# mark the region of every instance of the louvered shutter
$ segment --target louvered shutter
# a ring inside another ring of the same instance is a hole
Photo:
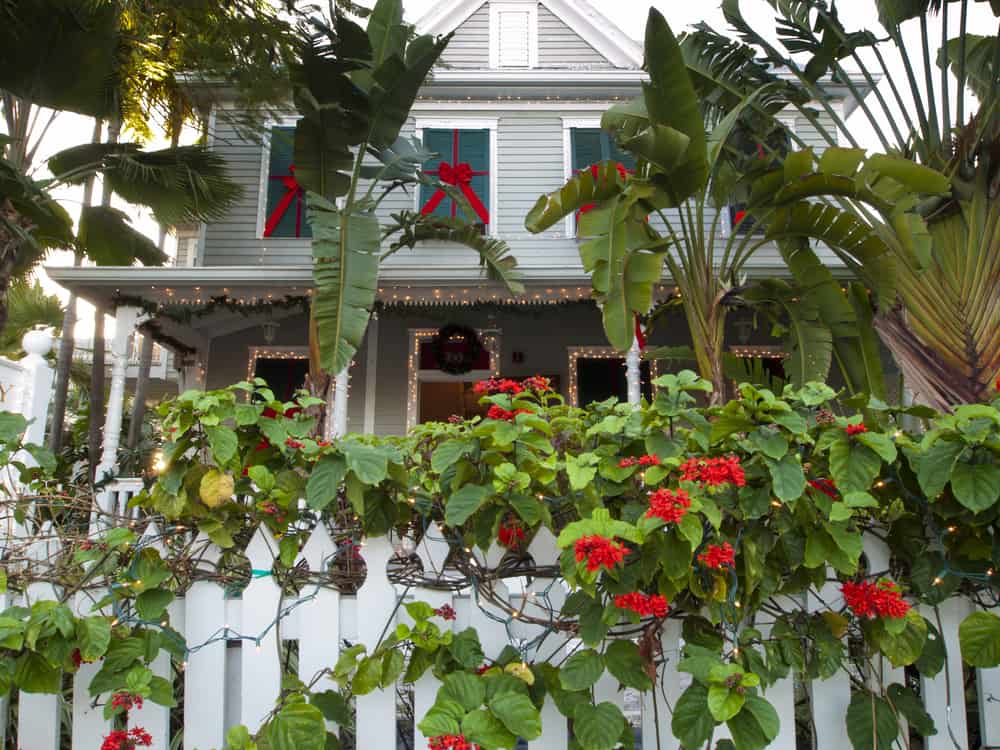
[[[468,187],[476,196],[487,214],[490,210],[490,133],[488,129],[467,130],[459,129],[425,129],[424,134],[424,146],[439,155],[424,165],[424,171],[441,180],[440,169],[442,162],[453,169],[459,165],[468,164],[472,174]],[[428,213],[438,216],[457,216],[459,212],[454,200],[445,197]],[[435,200],[438,190],[427,186],[421,186],[420,207],[426,212],[429,203]],[[468,217],[461,215],[463,220],[484,225],[490,223],[478,215]]]
[[[530,66],[529,37],[529,30],[531,18],[527,11],[501,11],[498,16],[499,28],[499,66],[504,68],[517,67],[525,68]]]
[[[292,238],[299,237],[306,238],[311,237],[311,231],[305,213],[306,209],[303,192],[294,181],[294,174],[292,168],[294,161],[294,127],[275,127],[271,129],[269,167],[268,171],[265,212],[265,236]]]
[[[579,172],[604,159],[602,147],[601,130],[594,128],[573,128],[571,132],[572,158],[572,168],[574,172]]]
[[[454,158],[453,149],[454,130],[446,129],[425,129],[424,134],[424,145],[427,150],[437,154],[433,159],[425,163],[423,169],[428,172],[435,172],[442,162],[451,164]],[[443,199],[431,213],[438,216],[452,216],[451,207],[452,201]],[[421,185],[419,202],[421,207],[426,205],[436,191],[433,187]]]
[[[459,131],[459,163],[469,163],[474,174],[471,179],[470,186],[488,213],[491,209],[490,202],[490,158],[489,153],[490,141],[488,129]],[[477,216],[467,217],[463,216],[465,220],[474,223],[489,224]]]

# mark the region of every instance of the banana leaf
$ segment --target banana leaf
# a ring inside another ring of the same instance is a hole
[[[378,219],[373,213],[342,214],[333,203],[310,191],[307,195],[309,219],[313,234],[314,279],[316,288],[313,304],[313,315],[316,321],[316,333],[320,342],[320,366],[326,373],[339,373],[350,364],[362,342],[376,294],[380,235]]]
[[[540,233],[588,205],[603,202],[621,193],[624,188],[624,180],[619,173],[615,162],[607,161],[579,173],[570,179],[562,188],[547,195],[541,196],[526,217],[525,225],[529,232]]]
[[[98,265],[107,266],[130,266],[137,260],[147,266],[162,266],[168,258],[154,242],[131,226],[126,213],[110,206],[83,206],[81,210],[77,235],[77,247],[90,259]]]

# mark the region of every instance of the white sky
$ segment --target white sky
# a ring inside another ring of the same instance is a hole
[[[681,0],[591,0],[592,5],[633,38],[641,41],[650,4],[662,12],[676,33],[700,21],[708,22],[718,31],[725,31],[727,27],[720,8],[715,1]],[[63,114],[55,123],[38,155],[43,158],[63,148],[89,140],[92,125],[85,118]],[[846,29],[877,28],[877,14],[873,0],[841,0],[837,6]],[[773,11],[763,0],[746,0],[743,13],[753,27],[767,36],[774,36]],[[856,113],[849,123],[851,131],[860,142],[868,148],[877,149],[879,144],[863,115]],[[986,3],[974,3],[970,9],[969,28],[974,31],[978,28],[995,28],[995,21]],[[914,43],[909,48],[911,59],[919,74],[922,70],[920,64],[919,29],[916,22],[909,22],[904,28],[905,39]],[[158,229],[148,213],[132,207],[119,206],[129,211],[135,225],[155,240]],[[92,307],[80,302],[77,339],[89,339],[92,331]],[[415,21],[440,0],[404,0],[408,20]],[[54,253],[46,263],[50,265],[72,265],[71,253]],[[66,299],[66,293],[40,272],[44,287]],[[64,191],[67,208],[80,201],[79,190]],[[932,18],[930,25],[932,39],[940,39],[940,19]],[[958,26],[958,12],[952,12],[948,24],[954,29],[948,36],[956,36]],[[903,76],[903,67],[895,60],[893,76]],[[168,252],[173,252],[173,241],[168,237]],[[150,143],[150,148],[163,147],[165,143]],[[932,61],[936,55],[936,45],[932,52]],[[891,61],[895,54],[886,53]],[[370,6],[372,0],[361,0]],[[114,328],[109,324],[108,336]]]

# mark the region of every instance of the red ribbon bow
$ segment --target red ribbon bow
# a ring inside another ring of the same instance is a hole
[[[489,224],[489,213],[486,207],[471,187],[471,181],[473,176],[489,174],[484,171],[474,171],[469,163],[450,164],[446,162],[441,162],[437,170],[426,172],[430,174],[436,174],[443,183],[457,186],[466,198],[481,221],[485,224]],[[444,190],[438,189],[421,209],[421,213],[425,215],[432,214],[447,196]],[[452,209],[452,215],[455,216],[455,208],[453,204]]]
[[[577,213],[577,218],[586,213],[596,208],[597,203],[589,203],[580,207]],[[616,168],[622,179],[627,179],[627,175],[631,172],[621,163],[617,163]],[[599,177],[600,164],[592,164],[589,168],[595,180]],[[578,173],[584,171],[580,169]]]
[[[267,219],[264,230],[264,237],[270,237],[276,230],[294,199],[296,206],[296,222],[295,237],[301,236],[302,197],[303,191],[294,174],[295,166],[291,164],[289,168],[290,174],[278,176],[272,175],[271,179],[280,181],[286,191],[272,213]]]

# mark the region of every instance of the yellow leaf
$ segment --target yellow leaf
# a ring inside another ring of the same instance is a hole
[[[215,469],[211,469],[202,477],[199,487],[199,495],[202,502],[209,508],[217,508],[232,497],[234,492],[234,480],[232,475],[223,473]]]

